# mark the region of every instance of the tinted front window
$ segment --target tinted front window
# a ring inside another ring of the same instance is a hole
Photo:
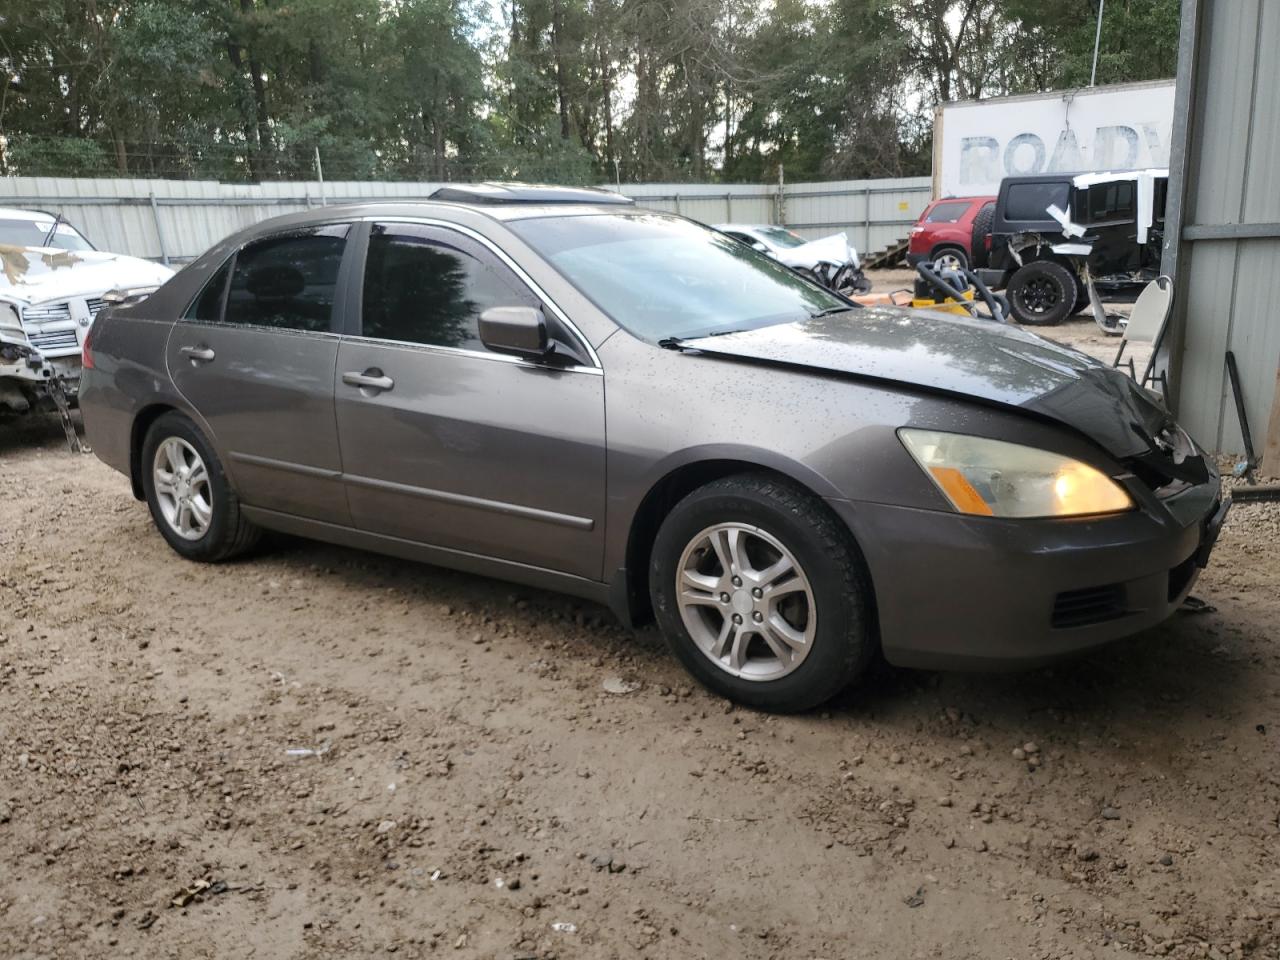
[[[803,279],[779,262],[727,236],[682,219],[653,214],[626,214],[534,218],[514,221],[509,226],[622,327],[650,342],[672,337],[691,337],[805,319],[820,311],[849,306],[845,300]]]
[[[478,330],[479,315],[495,306],[539,306],[537,300],[502,264],[461,236],[437,228],[408,224],[377,224],[372,228],[364,278],[362,311],[364,336],[437,346],[483,349]]]
[[[258,241],[243,248],[235,258],[224,318],[227,323],[322,332],[330,330],[337,281],[348,225],[341,224],[288,232]]]
[[[1046,212],[1049,205],[1055,205],[1061,210],[1066,211],[1068,203],[1069,185],[1065,180],[1051,182],[1011,184],[1007,189],[1004,218],[1010,221],[1052,221],[1052,217]]]
[[[969,206],[969,202],[944,202],[936,205],[931,209],[925,219],[926,222],[956,222],[964,215]]]

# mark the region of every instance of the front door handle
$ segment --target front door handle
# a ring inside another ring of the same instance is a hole
[[[391,390],[394,386],[394,380],[388,376],[384,375],[379,368],[370,368],[362,372],[344,372],[342,378],[344,384],[357,387],[364,391],[378,392]]]
[[[216,355],[214,350],[206,346],[184,346],[180,348],[180,353],[188,358],[194,363],[199,363],[212,361]]]

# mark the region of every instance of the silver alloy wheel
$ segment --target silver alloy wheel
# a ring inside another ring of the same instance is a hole
[[[958,270],[962,269],[962,265],[957,254],[951,251],[945,251],[935,259],[933,266],[935,271],[950,270]]]
[[[175,533],[187,540],[198,540],[207,532],[213,516],[213,499],[207,467],[193,446],[180,437],[170,436],[157,447],[153,464],[153,478],[156,497],[161,512],[169,526]]]
[[[721,523],[703,530],[685,547],[678,566],[676,588],[681,618],[695,644],[717,667],[735,677],[756,681],[774,681],[797,669],[812,649],[818,615],[810,583],[793,554],[773,535],[758,527],[739,523]]]

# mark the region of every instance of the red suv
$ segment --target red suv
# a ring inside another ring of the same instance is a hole
[[[985,243],[990,234],[991,218],[996,197],[992,196],[937,199],[926,207],[910,234],[907,257],[908,263],[914,266],[922,262],[939,263],[944,268],[968,268],[976,262],[971,249],[976,237],[981,238],[976,242]]]

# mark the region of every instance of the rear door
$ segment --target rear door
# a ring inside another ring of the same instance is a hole
[[[168,345],[168,365],[174,383],[207,425],[243,500],[252,506],[349,525],[334,416],[333,381],[339,341],[335,308],[350,225],[343,223],[297,229],[262,238],[241,248],[206,286],[171,333]]]
[[[474,237],[438,225],[391,222],[372,224],[356,324],[339,348],[336,384],[336,411],[349,503],[356,526],[375,533],[597,579],[601,572],[604,516],[604,375],[582,346],[584,365],[534,363],[487,351],[478,337],[478,314],[494,306],[537,306],[556,322],[537,292],[501,257]]]

